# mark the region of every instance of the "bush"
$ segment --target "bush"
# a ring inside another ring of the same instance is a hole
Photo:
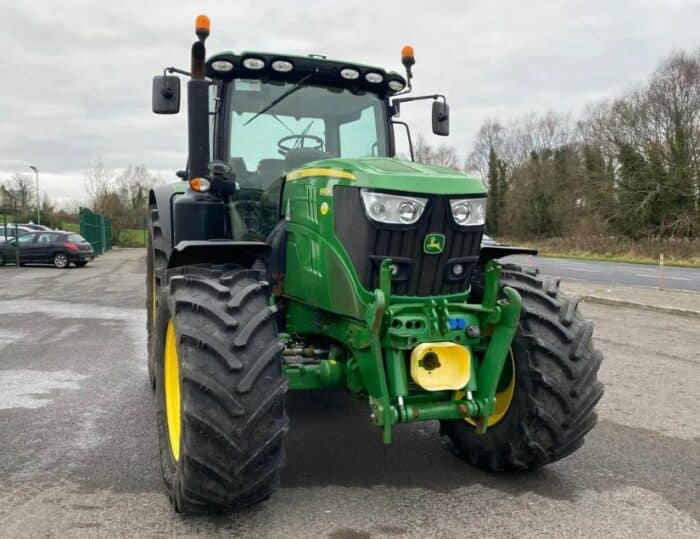
[[[143,229],[122,229],[119,234],[118,238],[114,242],[115,245],[122,247],[143,248],[145,245],[146,231]]]

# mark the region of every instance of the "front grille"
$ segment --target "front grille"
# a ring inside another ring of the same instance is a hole
[[[374,223],[366,217],[359,188],[336,186],[334,190],[334,227],[336,236],[348,252],[362,284],[368,291],[379,287],[379,265],[384,258],[390,258],[398,264],[399,272],[392,282],[392,293],[397,295],[428,296],[463,292],[468,288],[471,274],[478,260],[483,226],[466,228],[457,226],[452,217],[448,196],[430,196],[424,213],[416,224],[408,226],[387,225]],[[439,233],[445,236],[445,246],[442,254],[434,255],[424,253],[423,244],[426,234]],[[455,276],[451,270],[455,264],[461,264],[464,270],[461,275]]]

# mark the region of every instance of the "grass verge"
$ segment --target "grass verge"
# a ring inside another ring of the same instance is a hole
[[[516,239],[504,238],[498,240],[503,243],[511,245],[521,245],[537,249],[540,256],[560,258],[658,265],[661,253],[664,257],[664,265],[673,266],[700,268],[700,240],[672,239],[654,239],[635,241],[623,238],[590,236],[579,238],[552,238],[524,241]]]
[[[141,229],[124,229],[120,231],[116,244],[121,247],[144,248],[146,243],[146,239],[145,230]]]

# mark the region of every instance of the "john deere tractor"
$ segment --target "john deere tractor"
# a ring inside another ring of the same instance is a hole
[[[529,250],[482,244],[487,199],[483,182],[456,171],[396,158],[395,136],[411,137],[407,125],[397,120],[401,105],[418,100],[432,101],[432,130],[437,135],[449,134],[449,108],[443,95],[410,96],[414,53],[409,46],[401,54],[406,76],[379,68],[313,55],[224,52],[205,58],[209,18],[198,16],[189,72],[171,66],[153,80],[153,112],[167,115],[180,111],[180,75],[187,76],[188,161],[177,182],[154,188],[149,194],[150,222],[147,269],[149,376],[155,390],[162,474],[175,510],[190,513],[225,511],[268,499],[278,484],[289,420],[285,410],[285,393],[341,387],[367,401],[367,417],[388,445],[394,429],[408,423],[438,420],[444,445],[473,465],[488,470],[531,470],[564,457],[577,450],[596,421],[594,407],[604,391],[596,376],[603,356],[592,346],[592,324],[580,315],[576,298],[561,293],[558,280],[497,259]]]

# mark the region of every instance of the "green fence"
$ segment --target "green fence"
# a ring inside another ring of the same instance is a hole
[[[93,212],[87,208],[80,208],[80,234],[92,245],[96,255],[99,255],[112,248],[112,230],[111,221],[108,217]]]

